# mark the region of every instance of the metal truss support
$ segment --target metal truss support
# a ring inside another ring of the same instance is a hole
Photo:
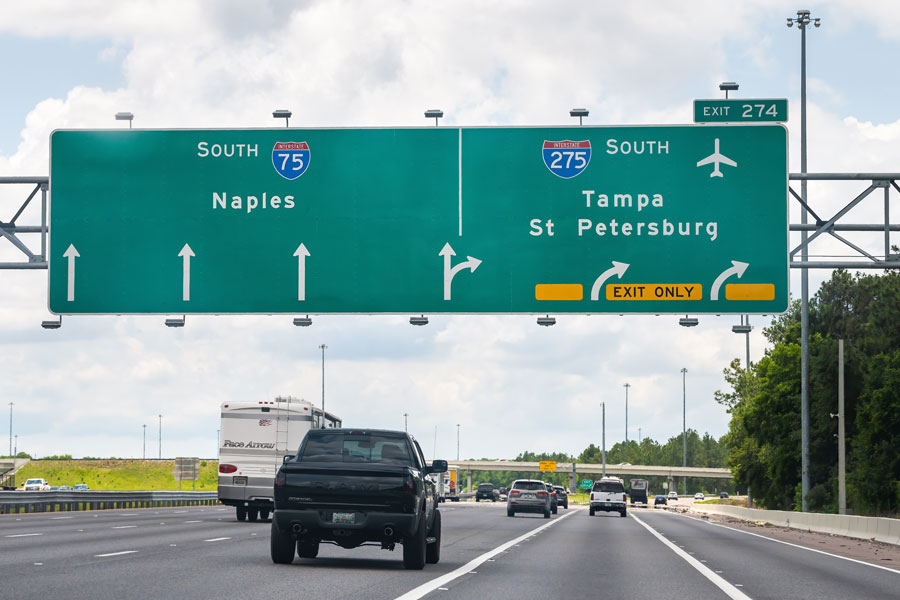
[[[0,262],[0,269],[47,269],[47,234],[49,229],[47,219],[49,176],[23,176],[21,177],[0,177],[0,184],[25,184],[34,186],[30,193],[9,221],[0,220],[0,238],[4,239],[24,254],[27,260],[20,262]],[[39,191],[41,199],[41,220],[40,225],[20,225],[16,222],[35,197]],[[32,251],[18,235],[40,233],[40,249],[36,252]]]

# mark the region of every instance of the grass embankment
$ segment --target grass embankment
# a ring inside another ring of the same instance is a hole
[[[19,488],[28,478],[43,478],[52,486],[87,484],[91,490],[122,491],[150,491],[179,490],[179,483],[175,481],[173,473],[175,466],[174,460],[137,460],[102,459],[98,460],[45,460],[31,461],[15,475]],[[197,491],[215,491],[217,487],[217,473],[218,465],[216,461],[201,461],[199,478],[193,489]],[[180,488],[183,492],[192,490],[192,481],[181,481]]]

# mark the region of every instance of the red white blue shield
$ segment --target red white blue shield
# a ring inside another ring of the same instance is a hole
[[[305,142],[277,142],[274,147],[272,153],[272,159],[275,170],[283,177],[289,180],[294,180],[300,177],[308,168],[311,154],[308,144]]]
[[[591,156],[590,140],[580,141],[565,140],[561,141],[548,141],[544,140],[542,152],[544,163],[551,173],[565,179],[573,178],[583,172],[589,164]]]

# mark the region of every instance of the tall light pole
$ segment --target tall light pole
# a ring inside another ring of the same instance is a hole
[[[809,295],[808,268],[801,268],[801,511],[808,512],[807,496],[810,488],[809,475],[809,312],[808,299]],[[796,24],[801,33],[801,139],[800,143],[801,165],[801,174],[807,174],[807,138],[806,101],[806,30],[811,20],[816,28],[820,26],[820,18],[811,19],[809,10],[797,10]],[[801,223],[805,225],[808,219],[807,202],[807,179],[801,179]],[[805,263],[808,259],[807,234],[805,228],[801,233],[801,261]],[[792,27],[796,19],[788,17],[787,26]]]
[[[602,477],[606,477],[606,461],[605,438],[605,402],[601,403],[602,413],[602,443],[601,447],[602,459],[602,471],[601,473]]]
[[[404,431],[407,432],[408,432],[408,413],[403,413],[404,419]]]
[[[159,430],[158,449],[158,459],[162,460],[161,459],[161,429],[162,415],[160,414],[158,415],[159,421],[159,427],[158,432]]]
[[[456,424],[457,430],[457,461],[461,460],[460,459],[460,424],[458,423]]]
[[[319,346],[322,352],[322,415],[321,428],[325,428],[325,351],[327,347],[324,343]]]
[[[14,402],[9,402],[10,411],[9,424],[9,451],[11,458],[13,455],[13,436],[12,432],[13,414],[13,410]]]
[[[687,369],[682,367],[681,371],[683,375],[683,467],[686,468],[686,377]],[[683,475],[683,490],[684,494],[687,494],[686,481],[686,475]]]
[[[143,432],[143,453],[142,457],[145,461],[146,457],[146,424],[142,424]]]
[[[624,384],[625,390],[625,443],[628,444],[628,390],[630,386],[629,382]]]

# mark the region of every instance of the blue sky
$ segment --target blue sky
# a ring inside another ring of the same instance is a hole
[[[802,6],[780,0],[611,3],[585,2],[399,2],[396,10],[348,1],[266,2],[158,0],[152,3],[60,2],[34,0],[0,5],[0,175],[47,175],[49,133],[58,128],[113,128],[115,111],[135,112],[135,127],[274,127],[272,109],[293,109],[292,126],[341,127],[390,125],[425,126],[424,109],[443,108],[446,125],[570,125],[569,108],[586,106],[590,125],[690,123],[692,99],[721,97],[717,84],[730,79],[741,84],[736,97],[789,98],[791,171],[799,171],[799,33],[784,24]],[[320,343],[326,343],[328,407],[354,426],[402,427],[402,413],[429,449],[437,426],[437,453],[455,458],[455,423],[462,423],[463,456],[513,457],[524,450],[577,452],[599,440],[599,402],[607,402],[607,445],[624,438],[624,382],[630,382],[629,431],[664,441],[681,430],[681,367],[688,367],[688,426],[720,437],[727,431],[728,415],[711,399],[731,358],[744,356],[743,337],[730,333],[735,317],[705,317],[691,331],[677,326],[677,317],[561,317],[554,328],[537,327],[532,316],[433,317],[428,327],[410,327],[405,317],[316,316],[312,327],[300,330],[285,317],[190,317],[183,331],[164,328],[160,317],[66,317],[60,331],[44,331],[38,325],[46,317],[46,272],[0,271],[0,380],[16,392],[14,426],[21,448],[36,454],[139,456],[143,423],[155,433],[156,414],[164,413],[164,455],[214,456],[219,402],[230,399],[269,399],[276,394],[320,398]],[[807,6],[823,23],[808,33],[810,171],[900,171],[900,84],[892,71],[900,50],[900,3],[835,0]],[[861,190],[852,186],[810,185],[816,209],[827,215]],[[769,319],[754,315],[750,358],[758,361],[765,349],[761,328]],[[22,192],[0,188],[0,220],[14,212]],[[878,220],[883,207],[860,207],[856,220]],[[0,241],[0,262],[17,255]],[[813,289],[830,273],[812,272]],[[791,291],[798,296],[798,274],[791,272]],[[878,251],[878,240],[859,242]]]

